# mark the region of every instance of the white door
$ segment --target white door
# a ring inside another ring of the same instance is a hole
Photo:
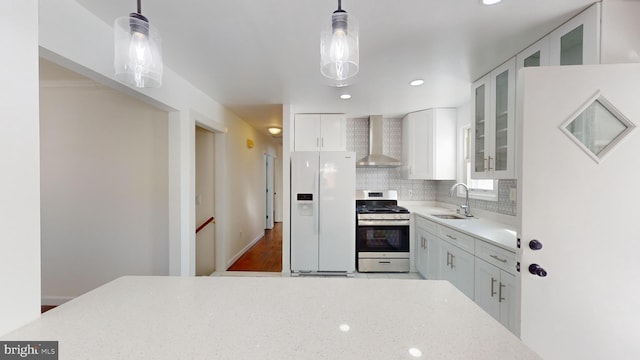
[[[524,342],[545,359],[640,359],[640,231],[638,227],[640,198],[640,131],[633,129],[601,157],[593,157],[560,129],[599,93],[614,107],[636,125],[640,123],[640,64],[608,65],[533,68],[523,69],[522,100],[517,107],[522,113],[519,146],[521,159],[518,182],[521,250],[521,336]],[[613,126],[601,116],[602,112],[582,119],[582,126],[574,126],[574,130],[587,130],[590,134],[576,134],[596,150],[608,142]],[[536,263],[546,271],[546,278],[531,274],[528,267]],[[528,243],[535,239],[543,245],[542,250],[531,250]],[[601,136],[603,128],[609,136]]]
[[[274,225],[274,157],[268,154],[264,154],[265,168],[265,229],[273,229]]]

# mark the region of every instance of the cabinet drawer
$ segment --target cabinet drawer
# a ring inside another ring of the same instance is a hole
[[[442,239],[459,247],[472,254],[474,254],[475,238],[460,232],[452,229],[445,226],[438,226],[438,236]]]
[[[507,250],[500,248],[478,239],[476,239],[476,256],[497,267],[511,274],[515,275],[516,271],[516,254]]]
[[[419,216],[416,216],[415,220],[417,228],[421,228],[424,230],[432,233],[435,234],[437,233],[437,225],[436,223]]]

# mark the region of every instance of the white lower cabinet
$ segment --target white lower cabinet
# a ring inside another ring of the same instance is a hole
[[[432,280],[447,280],[451,283],[512,332],[519,336],[519,311],[520,303],[518,285],[516,278],[516,257],[515,252],[498,247],[485,240],[473,237],[450,227],[436,223],[420,216],[416,216],[415,221],[416,226],[415,235],[416,244],[415,249],[416,269],[424,278]]]
[[[415,234],[416,243],[415,250],[415,264],[417,272],[424,278],[430,279],[427,275],[428,258],[427,247],[426,231],[424,229],[417,227]]]
[[[476,259],[475,264],[475,302],[497,320],[515,334],[518,334],[517,319],[517,293],[516,280],[515,276],[488,263],[481,259]]]
[[[417,227],[416,232],[416,244],[415,249],[417,249],[415,253],[416,263],[416,269],[425,279],[438,279],[438,239],[436,235],[420,227]]]
[[[441,240],[439,246],[438,255],[439,253],[439,268],[440,278],[449,281],[471,299],[474,299],[474,256],[471,254],[445,241]]]

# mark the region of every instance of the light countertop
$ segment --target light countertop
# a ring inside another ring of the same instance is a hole
[[[474,237],[481,238],[488,242],[503,248],[512,252],[516,252],[517,248],[517,238],[516,227],[483,217],[460,220],[443,219],[433,216],[435,214],[454,214],[453,210],[439,207],[419,206],[407,206],[411,213],[418,215],[437,223],[445,225]]]
[[[446,281],[434,281],[298,277],[122,277],[46,313],[39,319],[5,336],[3,340],[58,340],[60,359],[348,359],[541,359],[517,338]]]

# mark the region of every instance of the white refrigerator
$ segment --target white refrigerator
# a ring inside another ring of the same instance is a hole
[[[293,274],[321,272],[343,272],[353,275],[355,267],[355,152],[318,152],[291,152],[291,269]]]

